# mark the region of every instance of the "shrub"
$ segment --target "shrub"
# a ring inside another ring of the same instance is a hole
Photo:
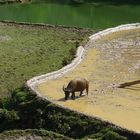
[[[10,122],[10,121],[16,120],[20,118],[18,117],[17,112],[13,110],[12,111],[9,111],[5,109],[0,109],[0,121],[1,123],[5,120],[5,121]],[[2,121],[2,122],[1,121]]]
[[[118,133],[112,131],[108,131],[103,137],[102,140],[127,140],[127,138],[119,135]]]
[[[14,102],[17,103],[26,102],[28,99],[27,93],[23,91],[19,91],[21,92],[17,92],[14,97]]]
[[[68,57],[64,57],[63,61],[62,62],[62,66],[65,66],[70,63],[70,59]]]
[[[12,110],[13,111],[9,111],[5,109],[0,109],[0,131],[6,130],[7,129],[16,128],[17,122],[19,119],[19,117],[16,111]]]
[[[75,43],[77,49],[80,45],[80,44],[77,40]]]
[[[35,99],[33,98],[37,95],[33,94],[30,94],[28,90],[27,92],[27,89],[23,88],[19,88],[15,90],[12,92],[12,97],[11,98],[13,99],[11,99],[14,104],[17,105],[21,103],[31,101],[29,100]]]
[[[4,109],[11,109],[13,105],[11,99],[12,98],[6,97],[2,99],[1,99],[0,103],[0,107]]]
[[[76,52],[76,48],[71,48],[70,51],[71,56],[74,57]]]

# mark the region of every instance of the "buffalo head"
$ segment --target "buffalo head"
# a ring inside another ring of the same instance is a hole
[[[68,99],[71,92],[71,89],[65,88],[63,85],[63,90],[65,94],[65,100],[67,100]]]

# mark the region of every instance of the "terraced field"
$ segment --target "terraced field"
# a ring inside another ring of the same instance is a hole
[[[37,85],[36,89],[41,93],[41,95],[50,99],[57,104],[67,107],[71,109],[76,110],[89,115],[98,117],[112,122],[118,125],[123,127],[140,133],[140,88],[140,83],[122,88],[117,88],[116,85],[127,82],[131,82],[133,81],[140,80],[140,29],[134,29],[132,30],[122,31],[110,34],[100,39],[92,44],[87,50],[86,56],[82,62],[77,68],[70,72],[66,74],[62,77],[57,79],[48,81]],[[62,90],[62,86],[68,83],[72,79],[76,77],[85,77],[89,79],[90,85],[89,95],[79,98],[79,94],[78,92],[76,100],[72,100],[64,101],[64,94]]]

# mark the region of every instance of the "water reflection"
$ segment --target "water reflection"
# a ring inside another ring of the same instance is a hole
[[[62,25],[75,26],[92,28],[101,29],[128,23],[140,22],[140,6],[119,6],[91,5],[91,4],[72,6],[74,5],[66,5],[54,4],[48,3],[50,4],[42,3],[40,3],[35,4],[22,4],[4,5],[0,5],[0,20],[12,20],[20,22],[24,22],[45,23],[58,25]]]

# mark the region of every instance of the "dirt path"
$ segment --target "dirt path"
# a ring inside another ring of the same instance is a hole
[[[108,120],[118,125],[140,133],[140,84],[138,84],[123,88],[113,88],[116,84],[138,80],[140,80],[140,29],[132,29],[134,30],[122,31],[117,33],[113,33],[104,37],[93,43],[93,47],[88,48],[85,58],[77,68],[60,78],[53,80],[48,81],[37,86],[37,90],[41,93],[42,96],[46,96],[52,100],[56,103],[70,108],[81,112],[101,118],[105,120]],[[64,101],[64,94],[62,90],[62,86],[68,83],[72,79],[76,77],[86,77],[90,82],[89,96],[84,96],[79,99],[79,93],[76,94],[77,96],[76,100],[72,100]]]

